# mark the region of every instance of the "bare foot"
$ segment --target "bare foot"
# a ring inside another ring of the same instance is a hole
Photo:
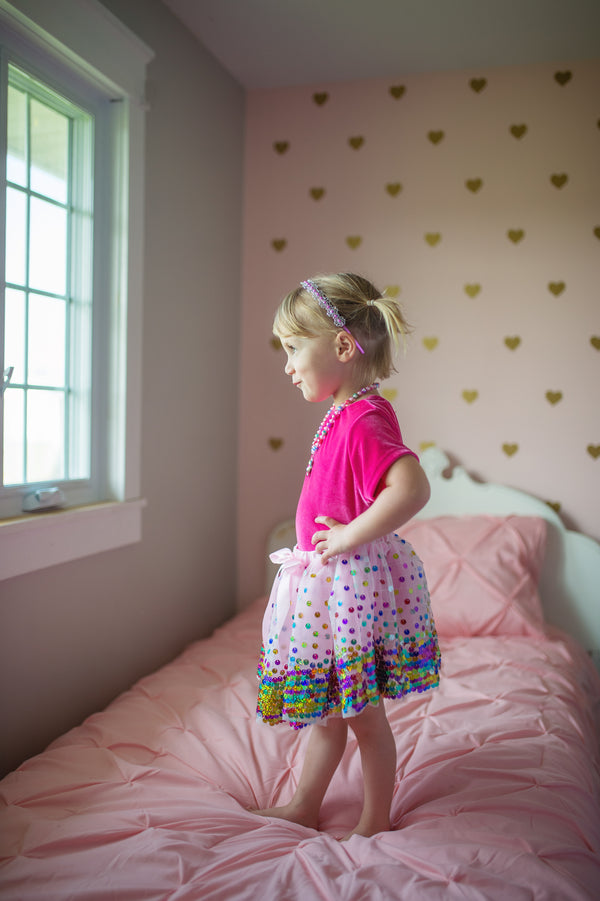
[[[379,833],[393,830],[389,822],[385,823],[367,823],[363,824],[359,821],[356,827],[349,833],[340,840],[344,842],[349,840],[354,835],[359,835],[363,837],[371,837]]]
[[[265,809],[255,809],[249,808],[250,812],[265,817],[271,817],[283,819],[316,830],[318,827],[318,818],[312,814],[301,809],[290,803],[286,805]]]

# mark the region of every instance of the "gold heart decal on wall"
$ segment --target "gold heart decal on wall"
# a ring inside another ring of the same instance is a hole
[[[568,175],[565,173],[556,173],[551,175],[550,179],[552,184],[559,189],[563,187],[567,183],[568,179]]]
[[[398,296],[401,290],[399,285],[387,285],[384,289],[383,293],[389,297],[393,298]]]
[[[515,124],[510,127],[510,132],[516,139],[520,139],[526,134],[527,130],[527,124]]]
[[[547,400],[550,404],[554,405],[562,400],[563,395],[561,391],[547,391],[545,395]]]
[[[346,241],[347,245],[352,249],[358,248],[362,242],[362,237],[357,235],[353,236],[347,236]]]
[[[311,197],[315,200],[319,200],[323,197],[325,193],[325,189],[322,187],[314,187],[310,189],[310,193]]]
[[[288,141],[276,141],[273,146],[276,152],[280,154],[284,154],[288,150],[290,145]]]
[[[503,339],[505,344],[509,349],[514,350],[519,346],[521,342],[521,338],[518,336],[508,336]]]
[[[274,249],[279,252],[286,248],[287,240],[283,238],[278,239],[273,239],[271,244]]]
[[[472,78],[469,83],[471,88],[474,92],[479,93],[486,87],[487,83],[486,78]]]
[[[353,136],[348,139],[349,145],[354,149],[358,150],[363,145],[365,140],[363,136]]]
[[[444,130],[440,130],[436,131],[429,131],[427,135],[428,139],[430,140],[432,144],[436,145],[442,141],[445,135]]]
[[[329,94],[326,92],[318,92],[313,94],[313,100],[319,107],[325,104],[329,98]]]
[[[390,196],[394,197],[398,195],[402,189],[402,184],[399,182],[390,183],[386,184],[386,190],[390,195]]]
[[[600,445],[595,445],[591,444],[587,446],[587,451],[592,458],[596,459],[600,457]]]
[[[548,287],[549,291],[555,296],[559,296],[565,290],[566,286],[565,282],[561,281],[559,282],[549,282]]]
[[[426,242],[432,247],[436,246],[440,242],[442,237],[438,231],[437,233],[426,233],[424,237]]]
[[[594,228],[594,233],[597,238],[600,239],[600,226],[598,226]]]
[[[284,442],[282,438],[272,437],[267,440],[272,450],[277,451],[282,447]]]
[[[517,443],[503,443],[502,448],[503,452],[508,456],[512,456],[518,452],[519,446]]]
[[[590,341],[590,342],[595,349],[600,351],[600,336],[591,336]]]
[[[473,283],[469,284],[465,284],[464,289],[465,292],[469,297],[474,298],[480,293],[481,289],[481,285],[477,283]]]
[[[386,398],[391,404],[396,398],[398,393],[397,389],[387,388],[382,390],[382,394],[384,398]]]
[[[405,85],[394,85],[389,88],[390,94],[396,99],[400,99],[405,94],[406,90]]]
[[[465,401],[470,404],[477,400],[479,394],[477,389],[470,390],[466,389],[462,391],[462,396]]]
[[[469,179],[465,181],[465,186],[466,184],[467,189],[474,193],[478,192],[481,188],[483,184],[482,178],[476,178],[474,179]]]
[[[270,339],[270,341],[271,347],[276,351],[280,350],[282,346],[281,341],[278,337],[274,336]]]
[[[439,340],[437,337],[430,336],[432,337],[425,337],[421,340],[426,349],[432,351],[438,346]]]
[[[567,84],[571,80],[572,76],[572,72],[568,70],[564,71],[559,71],[554,74],[554,78],[559,85],[563,86]]]
[[[510,241],[516,244],[520,242],[524,238],[525,234],[524,229],[509,229],[507,233],[508,237]]]

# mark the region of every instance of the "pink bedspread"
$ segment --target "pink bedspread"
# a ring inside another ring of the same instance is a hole
[[[545,638],[494,636],[444,639],[442,685],[437,691],[386,705],[397,738],[398,772],[393,809],[394,831],[369,839],[354,837],[345,844],[335,840],[355,824],[361,805],[360,769],[356,743],[352,738],[324,803],[320,833],[281,821],[263,819],[245,810],[252,805],[266,806],[289,798],[298,777],[308,730],[298,734],[283,726],[271,728],[255,722],[256,668],[263,600],[210,637],[192,646],[173,663],[150,676],[2,781],[0,897],[9,901],[87,899],[91,901],[233,901],[433,899],[555,899],[561,901],[600,898],[600,835],[597,718],[599,681],[583,652],[557,633]]]

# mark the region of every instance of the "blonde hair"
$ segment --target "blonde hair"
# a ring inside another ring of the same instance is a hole
[[[351,273],[340,273],[315,277],[310,280],[327,298],[345,320],[346,327],[364,350],[364,354],[357,354],[356,368],[357,376],[367,384],[378,378],[387,379],[395,370],[393,362],[394,354],[409,332],[410,328],[396,299],[381,294],[375,286],[364,277]],[[278,337],[297,335],[309,337],[316,337],[326,332],[336,333],[340,330],[315,299],[304,287],[298,286],[282,300],[276,312],[272,332]]]

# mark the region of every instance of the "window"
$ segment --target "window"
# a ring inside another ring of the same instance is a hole
[[[142,501],[139,497],[141,318],[145,67],[152,53],[96,0],[41,4],[23,0],[0,0],[0,336],[0,371],[4,372],[0,419],[0,579],[140,539]],[[59,506],[60,512],[49,515],[39,511]]]
[[[94,114],[79,107],[21,69],[9,63],[7,99],[5,292],[4,299],[4,369],[7,373],[2,444],[2,479],[4,507],[15,513],[14,503],[37,484],[60,486],[68,498],[75,483],[87,482],[89,500],[98,499],[100,478],[92,479],[91,427],[92,423],[92,304],[103,299],[93,289],[94,262],[102,253],[94,254]],[[95,454],[94,469],[100,465],[101,457]]]

